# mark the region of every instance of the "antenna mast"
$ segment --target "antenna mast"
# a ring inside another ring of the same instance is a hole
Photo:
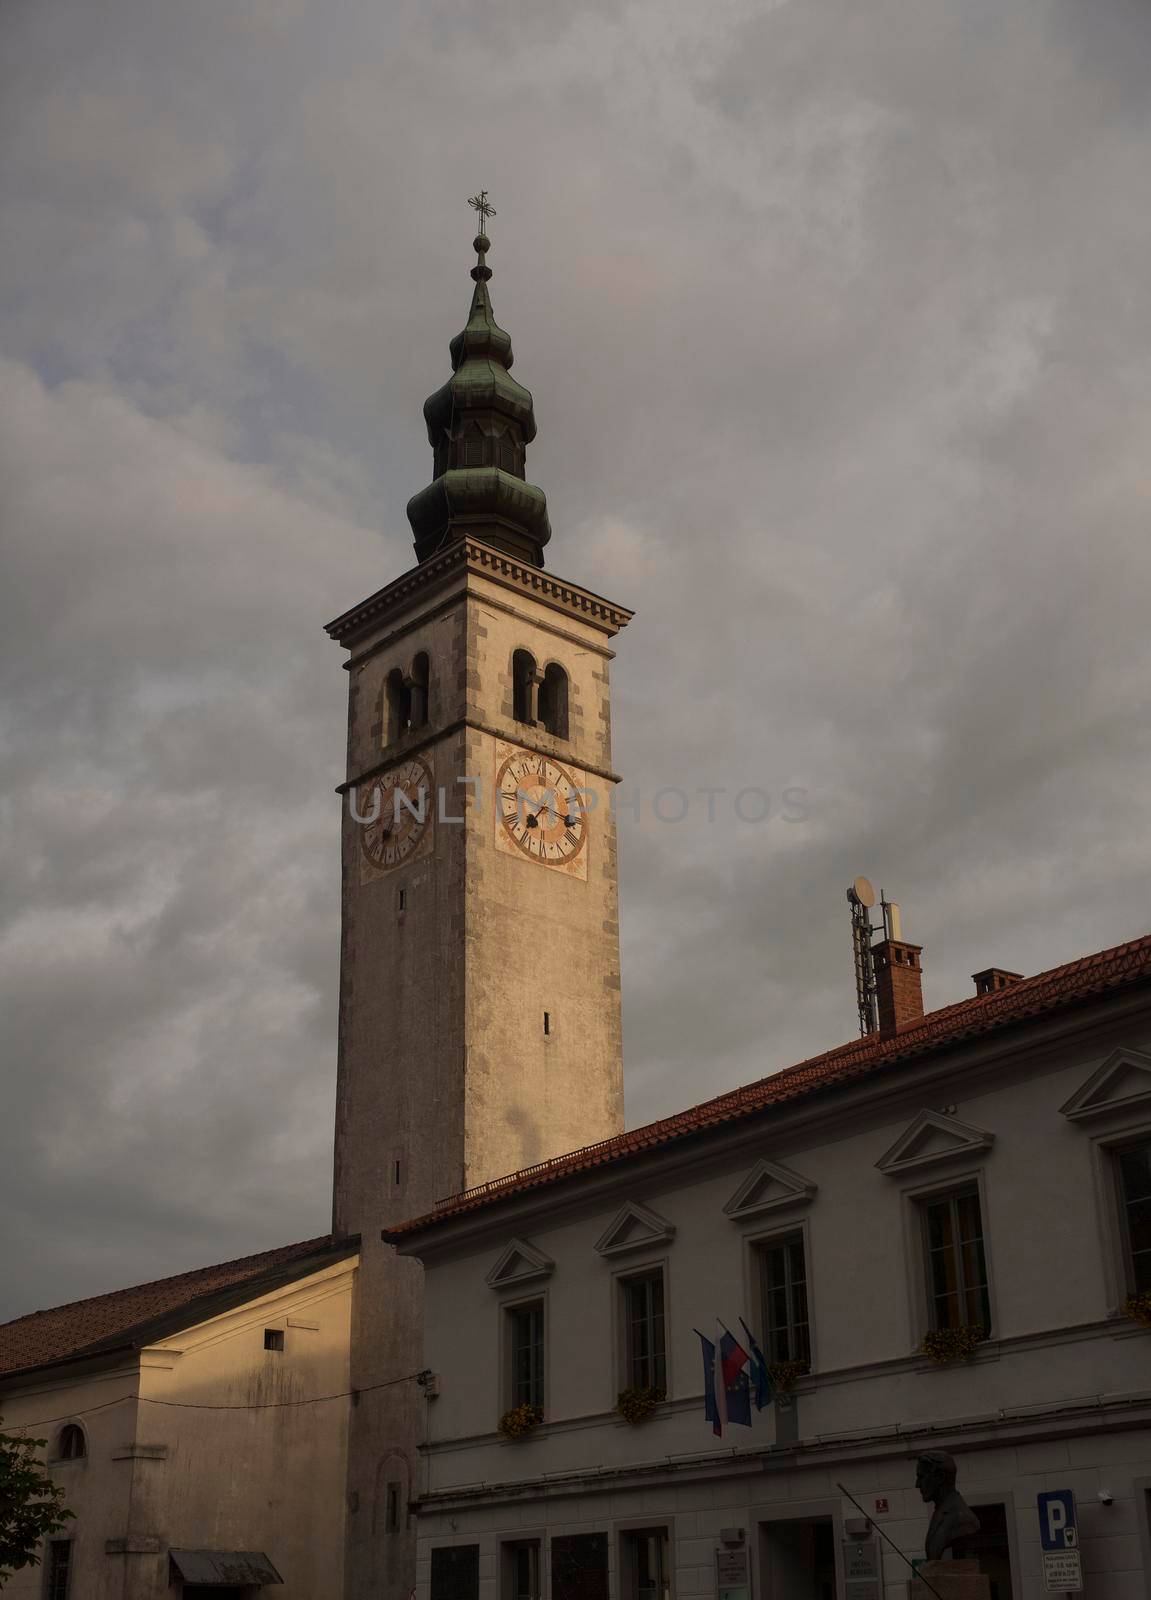
[[[877,987],[871,940],[877,929],[870,924],[870,910],[875,904],[875,891],[866,877],[857,877],[846,892],[851,909],[855,975],[861,1037],[878,1032]]]

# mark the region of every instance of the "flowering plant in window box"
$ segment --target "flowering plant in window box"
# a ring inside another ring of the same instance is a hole
[[[499,1420],[498,1430],[506,1439],[515,1440],[528,1436],[543,1420],[543,1407],[537,1404],[524,1402],[508,1410]]]
[[[930,1330],[924,1335],[918,1348],[919,1352],[935,1365],[944,1366],[954,1362],[970,1360],[980,1344],[986,1337],[986,1329],[980,1323]]]
[[[617,1397],[616,1411],[627,1422],[634,1425],[646,1420],[666,1398],[665,1387],[649,1385],[630,1387],[620,1392]]]
[[[1151,1290],[1129,1296],[1122,1306],[1123,1314],[1147,1327],[1151,1327]]]
[[[809,1363],[801,1360],[791,1360],[768,1363],[767,1372],[773,1395],[777,1397],[787,1397],[793,1392],[799,1379],[809,1371]]]

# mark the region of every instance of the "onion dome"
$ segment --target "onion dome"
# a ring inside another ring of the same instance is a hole
[[[490,241],[482,231],[474,240],[478,263],[470,271],[475,284],[467,326],[450,341],[453,376],[424,403],[423,412],[434,460],[434,480],[409,501],[407,509],[419,562],[425,561],[459,537],[471,535],[534,565],[543,566],[543,547],[550,537],[545,494],[525,479],[525,452],[536,433],[531,393],[510,376],[513,357],[510,337],[495,321],[487,285],[492,273],[486,262]]]

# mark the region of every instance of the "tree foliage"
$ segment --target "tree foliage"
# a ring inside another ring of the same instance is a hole
[[[4,1586],[15,1571],[36,1563],[38,1546],[42,1540],[61,1530],[73,1514],[63,1506],[64,1491],[52,1481],[36,1454],[46,1441],[9,1435],[0,1432],[0,1586]]]

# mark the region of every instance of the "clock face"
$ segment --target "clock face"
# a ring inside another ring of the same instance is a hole
[[[586,852],[588,820],[579,782],[570,771],[551,758],[511,747],[501,747],[497,754],[496,797],[497,845],[538,863],[586,877]]]
[[[359,817],[369,819],[360,824],[360,841],[365,876],[390,871],[412,857],[424,840],[430,836],[434,799],[431,772],[419,757],[413,757],[359,787],[355,810]]]

